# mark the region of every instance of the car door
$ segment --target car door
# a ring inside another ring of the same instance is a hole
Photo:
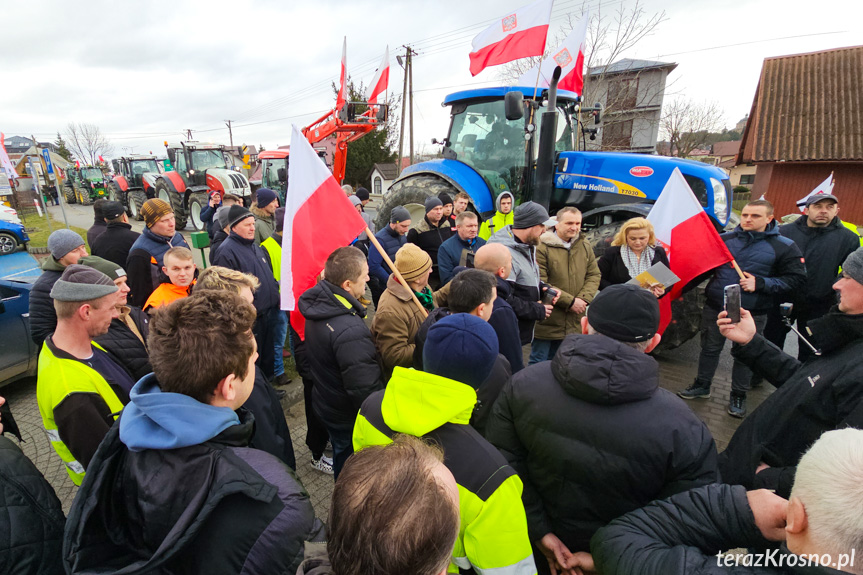
[[[0,283],[0,383],[5,381],[29,369],[32,356],[35,351],[34,346],[29,336],[29,285],[3,280]]]

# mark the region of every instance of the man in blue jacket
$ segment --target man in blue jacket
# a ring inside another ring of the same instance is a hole
[[[767,320],[767,314],[777,297],[785,296],[803,287],[806,281],[806,271],[801,251],[793,241],[780,235],[773,214],[773,206],[767,200],[755,200],[745,205],[741,213],[741,223],[735,230],[722,234],[722,238],[744,275],[742,280],[731,265],[726,264],[717,268],[706,289],[706,302],[702,316],[701,350],[696,380],[691,386],[678,394],[684,399],[709,398],[711,385],[725,341],[716,324],[716,317],[723,308],[724,288],[738,282],[742,292],[741,306],[752,313],[758,333],[762,333]],[[751,386],[752,372],[745,364],[735,360],[732,370],[732,386],[728,414],[742,419],[747,414],[746,395]]]
[[[452,279],[455,274],[454,269],[459,266],[468,267],[474,267],[474,258],[477,250],[486,244],[485,240],[477,237],[479,225],[477,215],[473,212],[464,211],[455,218],[456,233],[448,239],[442,243],[438,251],[438,268],[440,276],[441,285],[444,285]]]
[[[377,232],[375,236],[392,261],[396,260],[395,255],[399,248],[405,244],[407,240],[406,235],[410,228],[411,222],[411,216],[407,209],[402,206],[396,206],[391,213],[390,224]],[[377,309],[379,299],[386,289],[387,282],[392,271],[384,261],[382,256],[375,246],[370,246],[368,258],[370,280],[369,285],[371,290],[374,304]]]

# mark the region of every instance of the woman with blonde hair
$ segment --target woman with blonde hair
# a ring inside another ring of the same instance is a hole
[[[669,263],[665,250],[661,245],[657,245],[653,225],[646,218],[636,217],[625,222],[614,238],[610,246],[598,261],[598,265],[601,272],[600,290],[610,285],[625,283],[648,269],[659,261],[669,267]],[[661,286],[655,286],[651,290],[657,298],[665,295],[665,289]]]

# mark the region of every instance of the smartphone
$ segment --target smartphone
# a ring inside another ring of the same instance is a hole
[[[553,300],[558,294],[558,290],[550,287],[546,289],[543,298],[543,304],[551,305]]]
[[[725,287],[724,290],[724,308],[727,313],[727,317],[731,319],[732,323],[739,323],[741,319],[741,288],[739,284],[733,284]]]

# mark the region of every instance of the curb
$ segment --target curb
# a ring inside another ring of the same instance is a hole
[[[27,249],[30,254],[47,254],[51,252],[47,246],[43,247],[40,247],[28,246]]]

